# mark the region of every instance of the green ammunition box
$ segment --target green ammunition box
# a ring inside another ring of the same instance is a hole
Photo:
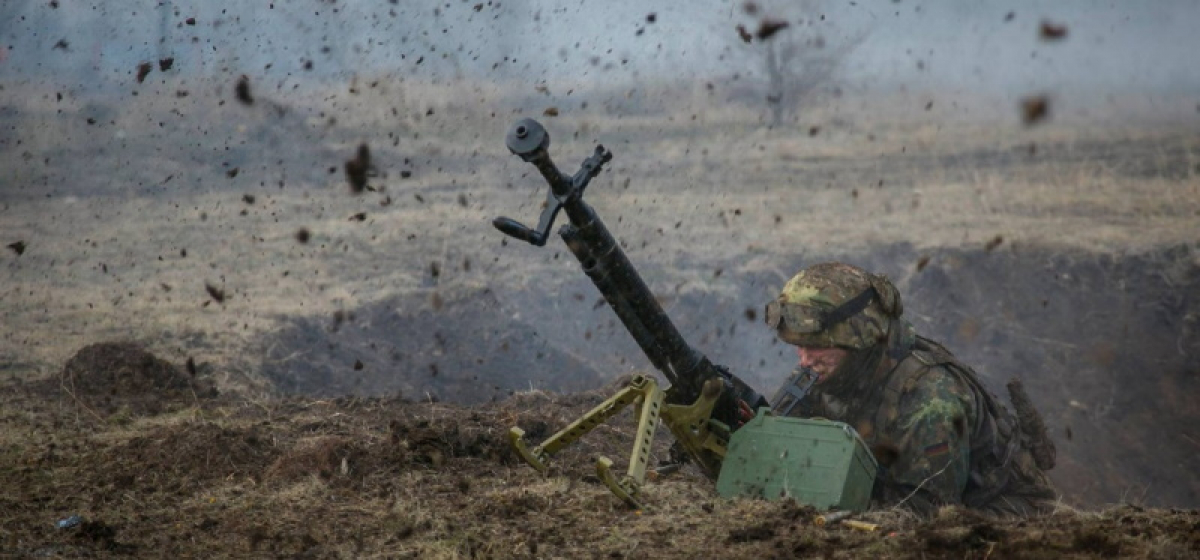
[[[717,492],[724,497],[744,496],[775,500],[788,497],[821,510],[830,509],[862,511],[868,508],[877,467],[875,459],[855,430],[844,423],[818,419],[805,419],[775,416],[762,407],[756,416],[731,435],[717,482]]]

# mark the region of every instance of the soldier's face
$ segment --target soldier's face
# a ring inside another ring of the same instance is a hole
[[[804,347],[798,345],[797,350],[801,366],[812,369],[819,375],[818,384],[825,382],[839,367],[849,353],[846,349],[834,347],[830,348]]]

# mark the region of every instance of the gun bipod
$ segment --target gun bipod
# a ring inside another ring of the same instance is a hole
[[[599,477],[617,497],[633,508],[645,509],[638,496],[645,479],[654,434],[661,417],[672,433],[698,462],[705,473],[715,478],[728,441],[728,430],[724,425],[709,418],[721,390],[720,380],[707,384],[700,398],[692,405],[665,405],[666,395],[655,379],[644,375],[638,375],[631,379],[628,385],[538,445],[530,448],[524,440],[524,431],[514,426],[509,431],[510,442],[519,455],[542,474],[546,474],[550,457],[604,423],[631,404],[641,402],[637,429],[626,475],[618,479],[612,472],[613,461],[604,456],[597,458],[596,469]]]

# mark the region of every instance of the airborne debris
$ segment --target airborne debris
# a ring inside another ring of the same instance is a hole
[[[219,303],[224,303],[226,296],[225,292],[209,283],[205,282],[205,288],[207,292],[212,298],[214,300]]]
[[[753,37],[746,29],[743,25],[740,24],[736,26],[737,32],[744,43],[750,43]]]
[[[171,69],[173,67],[174,59],[173,57],[167,57],[158,61],[160,71],[164,72]]]
[[[344,169],[352,193],[359,194],[366,189],[369,172],[373,167],[371,160],[370,149],[366,143],[363,143],[358,146],[356,157],[345,162]]]
[[[252,105],[254,100],[251,94],[250,85],[248,76],[243,74],[239,78],[235,86],[235,96],[238,101],[246,105]]]
[[[1040,38],[1045,41],[1053,41],[1065,38],[1067,34],[1067,28],[1065,25],[1043,20],[1040,25]]]
[[[554,117],[559,116],[559,109],[556,107],[547,107],[543,112],[544,116]]]
[[[1003,238],[1001,235],[997,235],[985,245],[985,251],[989,252],[993,250],[1003,243]]]
[[[138,65],[136,79],[138,83],[142,83],[148,74],[152,71],[152,67],[151,63],[147,62],[143,62]]]
[[[17,241],[6,246],[16,252],[18,256],[22,255],[26,248],[26,243],[23,241]]]
[[[358,359],[356,359],[353,368],[355,371],[359,371],[363,369],[364,369],[364,364]]]
[[[929,255],[923,255],[919,257],[917,262],[916,267],[917,272],[921,272],[928,264],[931,258]]]
[[[244,194],[242,198],[243,201],[248,204],[254,204],[256,200],[255,196],[250,194]]]
[[[359,212],[350,216],[349,221],[357,221],[362,222],[366,220],[366,212]]]
[[[759,28],[755,34],[756,38],[761,41],[767,40],[778,32],[786,28],[790,25],[787,21],[765,18],[760,23]]]
[[[311,236],[311,232],[306,228],[300,228],[295,234],[295,239],[300,243],[305,244],[310,240]]]
[[[352,319],[352,315],[343,310],[336,310],[333,315],[333,321],[329,331],[334,332],[338,332],[342,324],[348,320]]]
[[[1047,97],[1043,95],[1028,97],[1021,101],[1022,116],[1024,124],[1031,125],[1038,123],[1048,116],[1049,110],[1049,101]]]
[[[235,178],[238,174],[240,169],[235,167],[226,172],[227,177],[231,178]]]

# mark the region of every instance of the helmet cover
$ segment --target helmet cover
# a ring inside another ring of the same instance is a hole
[[[898,291],[887,278],[844,263],[832,262],[818,264],[801,271],[787,282],[777,299],[767,305],[765,315],[766,323],[776,330],[780,339],[794,345],[808,347],[840,347],[858,350],[865,349],[886,341],[891,321],[899,318],[903,310]]]

